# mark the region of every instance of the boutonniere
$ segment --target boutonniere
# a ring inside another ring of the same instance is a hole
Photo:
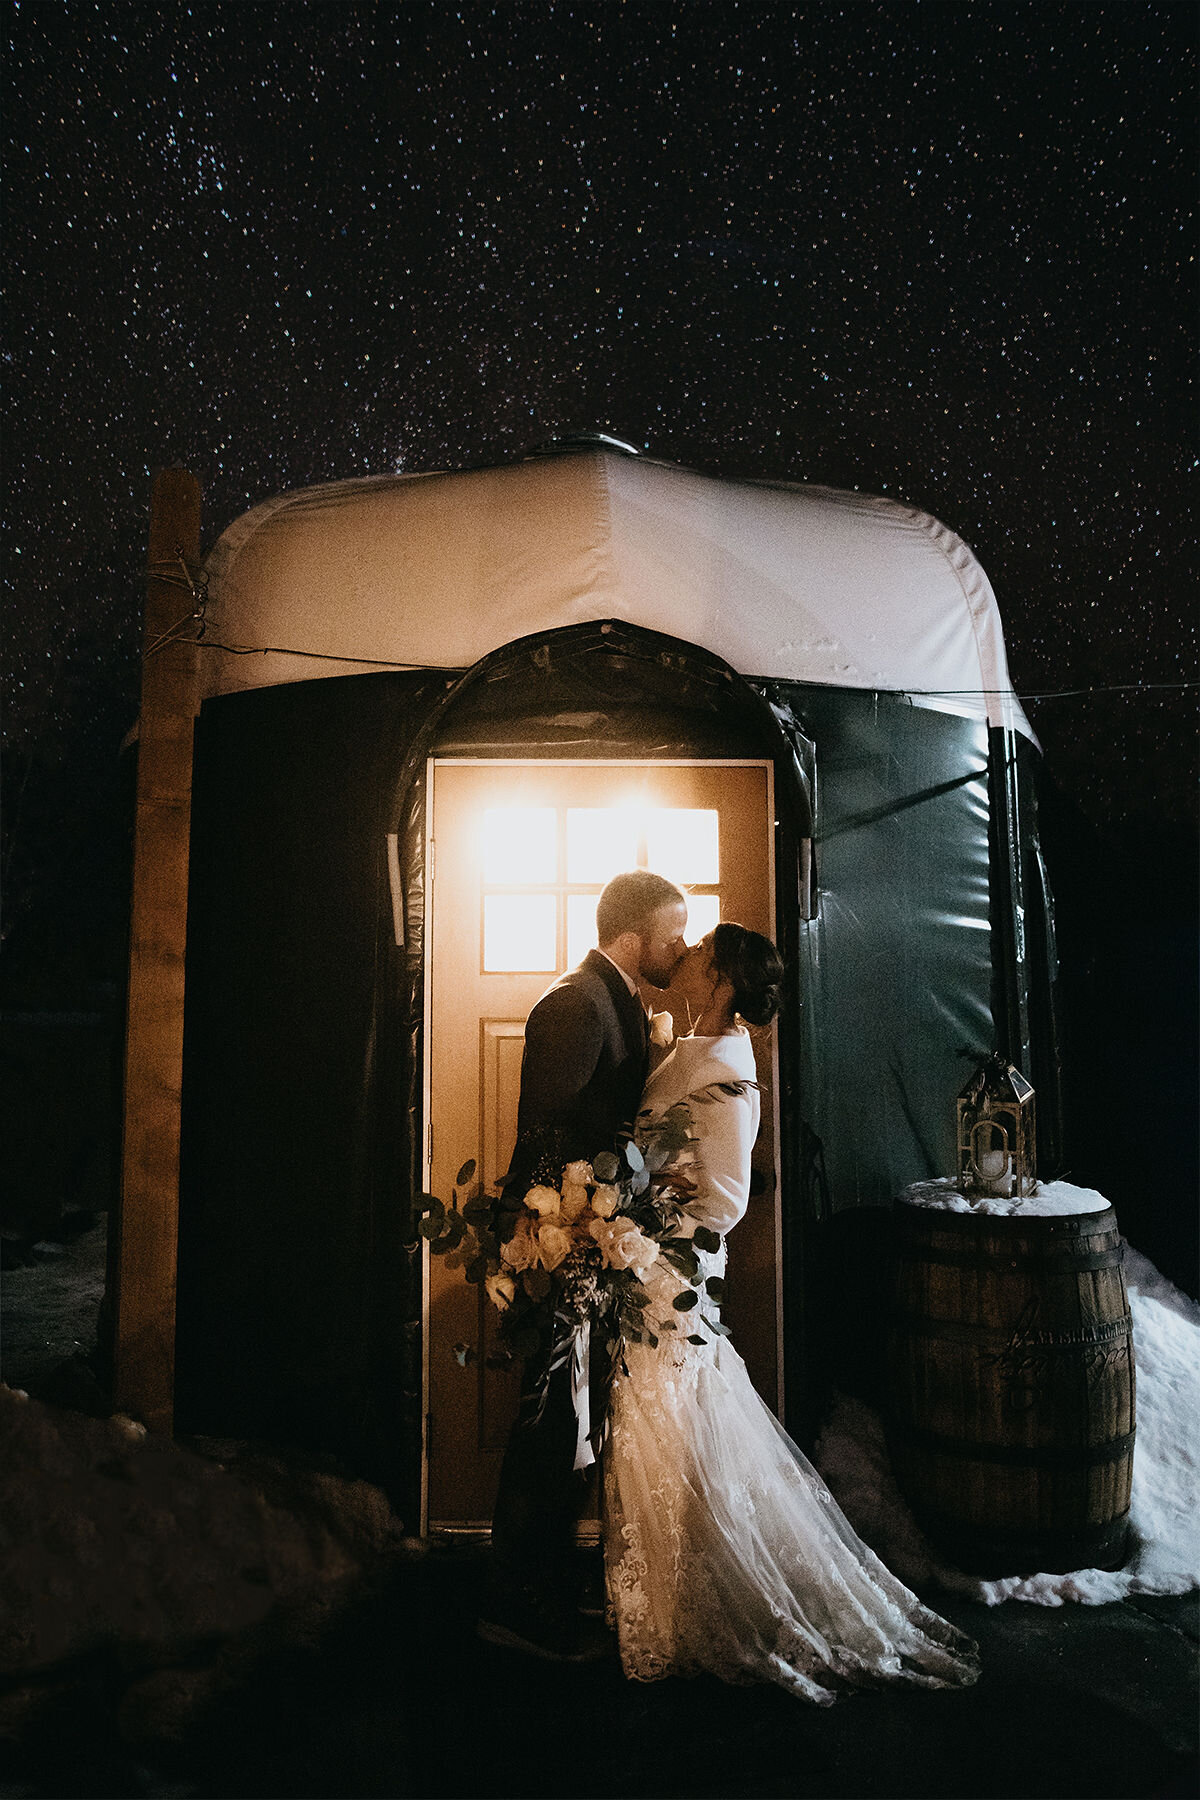
[[[669,1011],[650,1014],[650,1043],[657,1048],[669,1048],[674,1040],[673,1017]]]

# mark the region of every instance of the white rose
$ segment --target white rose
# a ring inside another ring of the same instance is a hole
[[[631,1269],[641,1279],[659,1256],[659,1246],[643,1234],[633,1221],[627,1218],[605,1219],[596,1217],[589,1228],[590,1233],[599,1246],[605,1266],[617,1269]]]
[[[516,1283],[512,1276],[502,1270],[487,1276],[485,1283],[485,1289],[489,1298],[499,1311],[503,1312],[511,1305],[516,1293]]]
[[[605,1220],[611,1219],[616,1212],[620,1201],[620,1194],[616,1186],[609,1184],[601,1184],[596,1186],[591,1199],[592,1210],[596,1217]]]
[[[585,1185],[567,1180],[564,1172],[560,1217],[568,1223],[572,1223],[579,1218],[588,1205],[588,1191]]]
[[[657,1048],[669,1048],[674,1040],[673,1016],[668,1010],[651,1014],[650,1042]]]
[[[558,1225],[551,1223],[540,1226],[537,1235],[537,1240],[539,1259],[543,1267],[549,1271],[557,1268],[573,1248],[572,1234]]]
[[[632,1238],[626,1237],[621,1240],[622,1253],[628,1257],[627,1265],[642,1281],[659,1256],[659,1245],[637,1231]]]
[[[557,1189],[546,1185],[538,1185],[530,1188],[524,1197],[524,1204],[529,1210],[538,1214],[540,1218],[556,1218],[560,1212],[561,1196]]]
[[[526,1214],[520,1219],[514,1235],[501,1246],[500,1254],[502,1262],[510,1268],[519,1272],[534,1266],[537,1260],[537,1246],[532,1233],[531,1222]]]
[[[586,1186],[593,1182],[594,1176],[591,1164],[585,1160],[581,1159],[569,1163],[564,1169],[562,1176],[564,1187],[568,1184]]]

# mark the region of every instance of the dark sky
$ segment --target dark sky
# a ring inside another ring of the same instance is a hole
[[[998,591],[1016,687],[1025,694],[1196,678],[1195,568],[1182,496],[1194,451],[1195,10],[1191,4],[907,3],[789,6],[758,0],[413,4],[24,0],[10,4],[6,84],[8,340],[7,671],[23,834],[83,772],[106,769],[135,711],[138,629],[150,470],[178,461],[204,483],[206,542],[247,506],[286,486],[376,472],[456,468],[502,459],[563,430],[595,425],[705,471],[825,482],[893,494],[931,510],[971,542]],[[1063,789],[1101,827],[1184,828],[1192,805],[1195,697],[1174,690],[1050,699],[1029,707]]]

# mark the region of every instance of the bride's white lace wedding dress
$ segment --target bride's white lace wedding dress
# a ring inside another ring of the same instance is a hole
[[[604,1481],[605,1553],[608,1596],[626,1676],[645,1681],[706,1671],[730,1682],[774,1681],[814,1704],[829,1704],[848,1688],[896,1680],[931,1687],[967,1686],[979,1675],[974,1644],[907,1591],[854,1532],[816,1473],[755,1392],[737,1350],[671,1304],[686,1283],[660,1259],[650,1272],[651,1316],[674,1318],[682,1329],[661,1334],[658,1347],[627,1345],[626,1370],[614,1375]],[[688,1206],[688,1222],[724,1234],[743,1216],[748,1198],[750,1154],[760,1119],[756,1088],[692,1103],[697,1197]],[[654,1115],[719,1083],[754,1081],[755,1067],[749,1036],[743,1032],[715,1038],[682,1038],[649,1080],[643,1105]],[[716,1253],[698,1252],[705,1277],[724,1271],[724,1242]],[[685,1342],[690,1330],[707,1339],[702,1345]]]

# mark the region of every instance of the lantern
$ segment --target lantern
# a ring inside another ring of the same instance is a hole
[[[957,1175],[963,1194],[1021,1198],[1032,1194],[1036,1187],[1036,1150],[1034,1124],[1034,1088],[1017,1069],[996,1052],[973,1076],[957,1100]]]

